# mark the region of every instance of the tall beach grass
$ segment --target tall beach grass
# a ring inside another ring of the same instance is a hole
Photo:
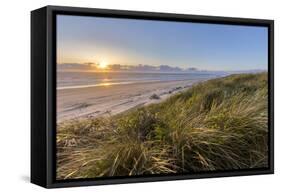
[[[57,127],[57,179],[91,178],[109,176],[125,176],[166,173],[190,173],[206,171],[258,168],[268,166],[268,103],[267,72],[258,74],[247,74],[233,75],[223,78],[215,79],[200,83],[185,91],[175,95],[160,103],[134,109],[118,115],[98,118],[73,120],[60,123]]]

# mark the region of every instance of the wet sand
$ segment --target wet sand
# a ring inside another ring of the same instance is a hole
[[[188,80],[184,81],[168,81],[164,82],[162,81],[139,83],[135,83],[119,85],[111,85],[81,88],[67,89],[57,90],[57,122],[61,122],[66,120],[84,117],[92,117],[107,116],[117,114],[138,106],[144,106],[153,103],[158,103],[172,95],[187,89],[193,84],[203,80]]]

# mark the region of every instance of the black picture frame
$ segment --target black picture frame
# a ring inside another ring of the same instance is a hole
[[[47,6],[31,12],[31,182],[38,185],[48,188],[80,186],[128,183],[175,180],[204,178],[238,176],[247,175],[270,174],[274,174],[274,20],[269,20],[205,16],[147,12],[84,8],[53,6]],[[225,24],[268,27],[268,69],[269,109],[269,167],[260,169],[234,170],[218,172],[205,172],[193,174],[157,175],[130,177],[115,177],[88,179],[84,179],[57,181],[55,176],[56,174],[56,14],[92,16],[154,20],[189,22],[217,24]]]

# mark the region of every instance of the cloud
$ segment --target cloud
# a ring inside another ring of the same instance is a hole
[[[178,67],[174,67],[167,65],[154,66],[145,64],[131,65],[114,64],[110,64],[106,69],[112,71],[119,71],[138,72],[176,72],[195,71],[199,71],[195,68],[183,69]],[[61,71],[99,71],[98,64],[89,62],[90,63],[68,63],[58,64],[58,70]]]
[[[93,63],[82,63],[84,64],[76,63],[62,63],[64,64],[59,64],[57,65],[57,69],[60,71],[84,71],[97,70],[98,68],[97,64]]]

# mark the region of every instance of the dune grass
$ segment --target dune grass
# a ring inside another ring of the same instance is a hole
[[[91,119],[72,120],[59,124],[57,130],[57,179],[92,178],[106,176],[124,176],[166,173],[189,173],[205,171],[258,168],[268,166],[268,103],[267,72],[257,74],[247,74],[233,75],[204,82],[171,97],[163,102],[135,109],[115,116]]]

